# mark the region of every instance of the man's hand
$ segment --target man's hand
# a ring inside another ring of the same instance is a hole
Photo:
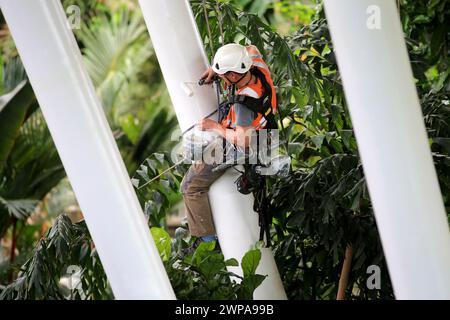
[[[200,78],[200,79],[199,83],[204,84],[211,84],[214,79],[216,78],[217,74],[213,71],[212,67],[209,67],[202,75]]]
[[[199,128],[201,131],[212,130],[218,129],[219,124],[215,121],[207,118],[203,118],[198,124]]]

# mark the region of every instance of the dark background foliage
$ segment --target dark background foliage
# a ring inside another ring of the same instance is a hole
[[[225,43],[238,40],[243,44],[255,44],[262,52],[271,68],[275,84],[278,88],[280,118],[285,137],[288,141],[288,151],[293,161],[292,174],[284,180],[273,181],[270,188],[271,210],[274,216],[273,225],[274,254],[290,299],[334,299],[337,293],[339,277],[346,248],[351,245],[353,253],[352,264],[346,296],[353,299],[392,299],[393,294],[368,192],[336,63],[323,9],[319,7],[311,22],[288,36],[281,37],[255,15],[239,11],[230,4],[217,5],[213,2],[194,1],[193,6],[199,28],[205,43],[209,43],[206,21],[201,7],[207,5],[209,14],[213,49],[219,46],[220,20],[228,26],[224,32]],[[449,127],[450,123],[449,104],[448,64],[449,22],[449,3],[444,1],[399,1],[399,8],[414,74],[422,107],[445,204],[449,214]],[[369,290],[365,284],[368,277],[367,269],[372,264],[381,268],[382,285],[380,290]],[[217,20],[218,7],[223,17]]]
[[[234,42],[257,45],[271,69],[279,100],[278,119],[285,144],[283,150],[292,157],[292,173],[284,179],[269,179],[268,184],[272,222],[272,244],[277,264],[289,299],[336,299],[345,251],[352,248],[352,261],[346,293],[346,299],[390,299],[394,297],[363,172],[323,9],[319,1],[315,7],[289,1],[214,1],[192,0],[191,5],[209,60],[222,43]],[[178,188],[186,166],[179,166],[152,180],[173,165],[168,154],[168,128],[175,125],[174,116],[167,107],[170,103],[140,16],[112,10],[108,2],[86,2],[80,7],[90,23],[75,34],[88,64],[104,66],[105,78],[97,77],[96,84],[118,144],[132,178],[165,266],[178,298],[212,298],[222,299],[251,298],[253,291],[264,279],[242,260],[241,267],[252,271],[241,285],[230,281],[226,266],[239,263],[231,259],[225,262],[222,255],[205,246],[185,260],[177,254],[192,241],[179,231],[173,240],[164,230],[167,213],[180,198]],[[18,261],[0,269],[1,283],[7,284],[13,275],[17,279],[1,290],[1,298],[38,299],[50,298],[107,299],[113,296],[84,222],[73,223],[64,214],[58,217],[49,231],[34,246],[36,227],[27,224],[25,219],[32,213],[37,204],[64,175],[56,152],[32,94],[24,87],[16,93],[20,103],[10,104],[9,108],[19,104],[25,112],[13,116],[0,110],[0,122],[17,123],[8,133],[13,140],[0,138],[0,146],[9,154],[0,160],[0,225],[1,237],[15,239],[23,253]],[[450,218],[450,107],[449,28],[450,2],[436,0],[403,0],[397,2],[435,165],[447,213]],[[14,89],[25,76],[10,44],[2,48],[2,79],[17,79],[11,87],[6,85],[14,80],[2,81],[0,87],[2,95]],[[82,266],[81,287],[71,293],[61,287],[60,278],[71,264]],[[367,268],[372,265],[380,266],[381,273],[381,289],[369,290],[366,283],[368,277]],[[140,52],[143,59],[130,68],[124,61],[136,52]],[[101,44],[106,57],[97,62],[88,52],[96,52]],[[127,51],[117,51],[125,45],[120,41],[122,32],[133,35],[125,39]],[[283,29],[280,16],[290,22],[289,27]],[[34,172],[25,183],[23,170]],[[131,1],[124,11],[137,11]],[[55,181],[43,173],[54,171]],[[100,41],[106,36],[112,40],[105,44]],[[80,2],[66,0],[64,5]],[[257,256],[258,249],[248,254]],[[109,58],[119,64],[107,63]],[[147,92],[157,92],[149,98]]]

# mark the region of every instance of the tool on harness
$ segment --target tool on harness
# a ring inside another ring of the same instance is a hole
[[[209,114],[204,117],[204,118],[208,118],[215,114],[215,113],[219,112],[219,120],[221,112],[227,112],[229,111],[229,107],[225,105],[221,105],[220,100],[220,81],[217,77],[213,77],[213,82],[215,83],[216,89],[217,100],[218,108]],[[182,136],[183,136],[188,132],[192,130],[198,124],[194,124],[184,131],[181,135]],[[201,79],[197,82],[199,86],[205,85],[205,79]],[[221,111],[223,107],[224,108],[225,108],[228,107],[228,110],[225,110]]]
[[[266,247],[271,247],[270,227],[273,216],[269,204],[270,206],[269,200],[267,196],[266,185],[266,181],[264,178],[261,182],[261,185],[257,191],[253,192],[254,196],[254,201],[253,210],[258,213],[258,223],[260,228],[260,232],[259,241],[263,241],[265,233],[266,237]]]
[[[253,168],[249,169],[245,169],[247,165],[244,165],[244,171],[240,171],[238,170],[241,174],[236,180],[235,182],[237,187],[237,190],[241,193],[245,195],[249,194],[257,190],[257,189],[261,184],[262,180],[264,180],[263,176],[257,173],[257,171]],[[256,166],[254,165],[248,165],[251,166]]]

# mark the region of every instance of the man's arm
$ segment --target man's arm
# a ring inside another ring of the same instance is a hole
[[[213,71],[212,67],[208,67],[201,76],[200,79],[201,80],[202,80],[204,84],[211,84],[216,77],[218,75]]]
[[[251,132],[254,128],[251,126],[239,126],[237,125],[235,129],[226,128],[217,122],[213,120],[205,118],[201,120],[199,124],[200,130],[206,131],[204,130],[212,131],[220,135],[230,142],[239,147],[243,148],[247,148],[250,144],[250,140],[252,132]]]

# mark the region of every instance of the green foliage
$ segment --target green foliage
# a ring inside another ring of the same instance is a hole
[[[0,237],[3,236],[10,224],[9,217],[13,216],[19,219],[26,219],[34,210],[39,201],[55,186],[64,178],[65,172],[60,160],[57,152],[40,111],[35,111],[20,128],[14,142],[14,146],[10,152],[4,166],[0,168]]]
[[[179,196],[171,199],[173,194],[179,190],[179,186],[186,170],[186,165],[181,163],[176,165],[168,155],[156,153],[147,158],[138,168],[132,178],[132,182],[135,187],[140,201],[151,228],[151,232],[178,299],[252,299],[254,290],[261,284],[265,276],[256,274],[256,269],[259,263],[261,256],[259,249],[250,250],[243,258],[241,265],[243,270],[244,278],[225,270],[227,266],[239,266],[238,262],[234,259],[224,260],[224,255],[215,251],[216,242],[202,242],[192,254],[185,255],[183,251],[194,243],[195,239],[187,236],[187,229],[185,233],[181,227],[177,230],[175,239],[171,239],[169,234],[164,230],[166,216],[173,203],[179,200]],[[236,283],[230,276],[241,279],[241,284]]]
[[[170,257],[171,245],[171,240],[169,234],[162,228],[151,227],[151,233],[157,247],[159,254],[161,257],[163,261],[168,261],[169,257]]]
[[[150,155],[155,152],[163,150],[170,150],[176,142],[171,140],[171,136],[172,130],[178,126],[177,120],[173,113],[168,111],[169,107],[171,103],[166,89],[158,88],[159,94],[154,95],[145,105],[145,109],[141,116],[138,116],[137,119],[145,119],[136,126],[134,126],[139,133],[135,135],[136,139],[131,149],[128,153],[133,162],[133,163],[140,164]],[[134,125],[128,126],[122,123],[122,128],[127,135],[127,129]],[[132,167],[130,168],[134,170],[136,168]]]
[[[16,58],[3,65],[0,65],[2,72],[1,83],[0,88],[4,88],[0,91],[3,95],[0,98],[0,170],[7,158],[13,146],[21,125],[32,112],[35,108],[35,96],[30,84],[27,82],[25,73],[22,65],[20,59]]]
[[[47,127],[45,124],[42,114],[38,111],[31,115],[21,128],[13,149],[8,158],[5,166],[2,172],[0,186],[0,194],[4,199],[27,198],[42,199],[65,175],[63,168]]]
[[[170,100],[165,87],[161,84],[162,80],[143,20],[139,10],[124,11],[122,4],[117,6],[117,1],[105,4],[66,0],[63,7],[76,3],[81,9],[84,24],[82,30],[76,31],[77,40],[85,56],[86,66],[93,79],[109,117],[109,122],[128,169],[132,172],[148,155],[157,150],[166,149],[170,144],[170,129],[176,126],[176,119],[170,109]],[[11,225],[12,217],[24,219],[35,211],[36,206],[42,199],[65,175],[64,171],[43,118],[40,112],[33,113],[38,107],[30,86],[26,84],[12,99],[3,99],[0,115],[0,155],[2,159],[0,167],[0,236],[4,236]],[[11,92],[26,76],[16,51],[12,55],[3,50],[4,39],[0,39],[2,43],[2,78],[0,84],[1,94]],[[18,244],[22,245],[21,237],[34,227],[22,224],[17,236]],[[176,197],[173,193],[169,195],[172,203]],[[153,96],[148,99],[148,92],[154,92]],[[20,247],[20,254],[28,252]],[[120,10],[114,11],[109,7],[116,7]],[[21,255],[17,261],[24,261]],[[8,273],[1,270],[1,275]],[[3,275],[1,281],[5,281]]]
[[[315,13],[288,1],[279,1],[272,6],[266,1],[235,1],[192,0],[191,5],[209,59],[221,44],[221,33],[226,43],[254,44],[260,49],[270,67],[277,90],[279,120],[287,152],[292,157],[292,172],[287,178],[268,181],[272,227],[273,250],[289,299],[335,299],[345,249],[350,243],[353,248],[353,257],[346,297],[352,299],[392,299],[393,294],[368,192],[323,10],[319,4]],[[195,241],[179,232],[173,240],[163,228],[167,211],[181,197],[177,192],[186,167],[181,165],[169,170],[174,163],[167,154],[149,154],[168,147],[169,128],[175,125],[175,119],[167,109],[170,102],[160,73],[140,15],[109,11],[106,5],[86,5],[82,10],[87,23],[77,35],[90,71],[109,116],[111,126],[131,173],[139,163],[132,180],[150,226],[154,238],[178,299],[251,299],[255,289],[265,278],[255,273],[260,259],[260,250],[250,250],[241,261],[244,278],[229,272],[226,268],[240,265],[236,259],[225,260],[212,243],[202,243],[194,253],[183,257],[180,253]],[[417,1],[401,0],[399,10],[435,165],[445,205],[450,219],[450,100],[448,47],[450,34],[448,30],[449,2],[434,0]],[[60,216],[46,238],[40,240],[32,256],[22,267],[17,279],[1,293],[0,298],[31,299],[57,298],[96,299],[113,297],[84,223],[72,225],[65,216]],[[25,217],[32,209],[32,204],[25,201],[41,199],[48,187],[57,180],[62,171],[52,146],[42,142],[48,133],[38,113],[26,121],[15,139],[4,170],[0,174],[0,226],[7,226],[10,216]],[[58,283],[70,264],[82,266],[81,287],[70,293]],[[381,290],[367,290],[367,267],[374,264],[381,267]],[[1,82],[2,93],[11,91],[19,82],[13,80]],[[11,67],[10,75],[9,79],[24,79],[19,69]],[[284,28],[282,19],[294,19],[298,24]],[[211,39],[204,15],[204,8],[207,13]],[[148,100],[146,92],[157,92]],[[299,10],[305,10],[296,20]]]
[[[423,1],[409,1],[405,0],[400,2],[401,17],[406,37],[406,41],[413,69],[414,76],[417,80],[416,85],[419,95],[425,122],[437,173],[448,216],[450,217],[450,80],[450,61],[448,57],[448,50],[450,42],[449,22],[450,18],[450,3],[446,1],[427,0]]]
[[[263,21],[272,27],[280,34],[284,35],[296,31],[299,24],[305,25],[310,23],[311,19],[315,15],[314,3],[306,3],[302,1],[282,0],[275,1],[261,0],[234,0],[229,2],[231,2],[237,6],[241,11],[258,15]]]
[[[51,299],[103,299],[112,298],[112,293],[107,281],[105,274],[97,253],[94,247],[87,228],[84,221],[73,225],[67,216],[63,214],[58,217],[46,236],[39,241],[31,257],[20,267],[17,279],[3,290],[0,295],[0,299],[34,299],[38,300]],[[79,280],[72,283],[74,291],[61,280],[71,274],[71,268],[80,270]]]
[[[104,1],[90,1],[68,0],[61,0],[62,5],[65,10],[72,5],[76,5],[80,10],[80,16],[81,20],[86,20],[94,18],[100,14],[105,14],[109,12],[109,8],[105,5]]]
[[[434,93],[440,91],[445,84],[447,93],[450,89],[450,85],[448,80],[450,75],[448,53],[450,10],[450,5],[449,1],[431,0],[416,1],[406,0],[402,0],[399,7],[403,28],[405,34],[414,74],[418,81],[416,85],[421,94],[425,93],[431,89]]]
[[[112,299],[112,293],[102,266],[85,223],[81,222],[73,224],[67,216],[62,214],[56,220],[46,236],[39,241],[31,257],[20,267],[17,279],[0,292],[0,300],[5,299]],[[237,267],[239,263],[234,259],[224,260],[223,254],[214,250],[216,242],[205,242],[200,244],[193,253],[186,255],[181,254],[181,249],[192,245],[193,239],[185,241],[182,237],[172,240],[167,232],[161,228],[151,228],[151,232],[169,277],[178,299],[252,299],[254,291],[266,277],[255,273],[259,263],[261,254],[258,248],[250,251],[242,258],[243,277],[226,270],[227,266]],[[70,270],[79,270],[78,277],[71,277],[73,282],[67,284],[67,276],[73,275]],[[237,277],[241,282],[237,283]]]
[[[15,139],[31,105],[35,100],[34,94],[32,90],[31,85],[24,80],[11,92],[5,95],[0,96],[0,138],[1,136],[0,145],[0,165],[2,165],[6,160],[14,144]]]
[[[187,254],[182,253],[184,249],[192,245],[194,238],[179,236],[172,240],[169,235],[164,229],[153,227],[151,230],[154,239],[177,297],[177,299],[224,300],[244,299],[249,300],[253,299],[254,290],[262,283],[266,276],[255,273],[261,257],[261,253],[259,249],[254,249],[247,252],[242,259],[241,264],[243,277],[227,270],[227,266],[232,267],[238,267],[238,263],[236,259],[232,259],[224,260],[223,254],[215,250],[216,242],[203,242],[197,247],[193,253]],[[240,279],[239,284],[237,279]]]
[[[292,173],[287,178],[269,181],[271,211],[274,217],[272,230],[275,256],[289,299],[335,299],[341,266],[346,246],[351,244],[354,252],[349,282],[346,295],[353,299],[387,299],[394,298],[359,157],[350,117],[347,108],[323,9],[319,6],[313,20],[306,26],[298,25],[297,31],[287,36],[282,37],[256,15],[240,11],[231,3],[220,3],[220,14],[215,1],[207,1],[212,38],[208,34],[203,13],[203,1],[191,1],[192,6],[208,55],[212,58],[213,50],[220,46],[220,20],[226,27],[224,34],[225,42],[236,42],[256,45],[263,54],[272,72],[279,103],[279,118],[287,151],[292,158]],[[402,1],[400,11],[406,33],[408,46],[423,108],[445,204],[449,208],[449,183],[448,132],[450,119],[447,78],[449,73],[447,53],[448,43],[448,33],[442,32],[448,24],[448,3],[440,1]],[[373,264],[380,266],[382,271],[382,290],[368,290],[365,284],[367,266]]]
[[[106,13],[101,11],[86,21],[76,35],[80,42],[86,67],[93,81],[129,172],[133,172],[138,164],[142,162],[151,153],[169,149],[171,145],[170,136],[171,129],[176,127],[177,121],[170,107],[171,103],[166,89],[162,83],[162,76],[157,67],[157,63],[140,10],[129,10],[123,8],[113,12]],[[148,92],[154,92],[150,98]]]
[[[186,166],[181,164],[174,166],[174,163],[168,154],[159,153],[155,153],[143,161],[132,177],[132,182],[135,188],[145,215],[150,225],[156,227],[165,226],[165,218],[168,211],[175,202],[180,200],[180,196],[178,193],[179,187],[183,176],[186,171]]]
[[[24,221],[33,213],[43,197],[64,177],[65,173],[44,120],[40,111],[36,111],[38,107],[34,93],[26,78],[25,72],[18,57],[10,60],[2,67],[4,69],[2,82],[2,86],[7,93],[0,97],[0,226],[0,239],[4,236],[11,225],[20,223],[21,227],[18,232],[23,233],[25,222],[17,223],[17,219]],[[18,240],[18,234],[11,233],[12,242]],[[1,272],[1,283],[7,272]],[[10,265],[6,263],[2,268],[8,269]],[[18,243],[23,244],[19,239]]]
[[[137,77],[143,65],[152,53],[145,26],[142,21],[142,17],[136,12],[130,14],[129,11],[120,11],[112,19],[105,15],[96,16],[95,24],[89,19],[77,34],[84,47],[82,50],[85,64],[100,97],[105,111],[113,124],[117,124],[120,115],[130,110],[133,105],[133,98],[135,98],[136,88],[140,85]]]

